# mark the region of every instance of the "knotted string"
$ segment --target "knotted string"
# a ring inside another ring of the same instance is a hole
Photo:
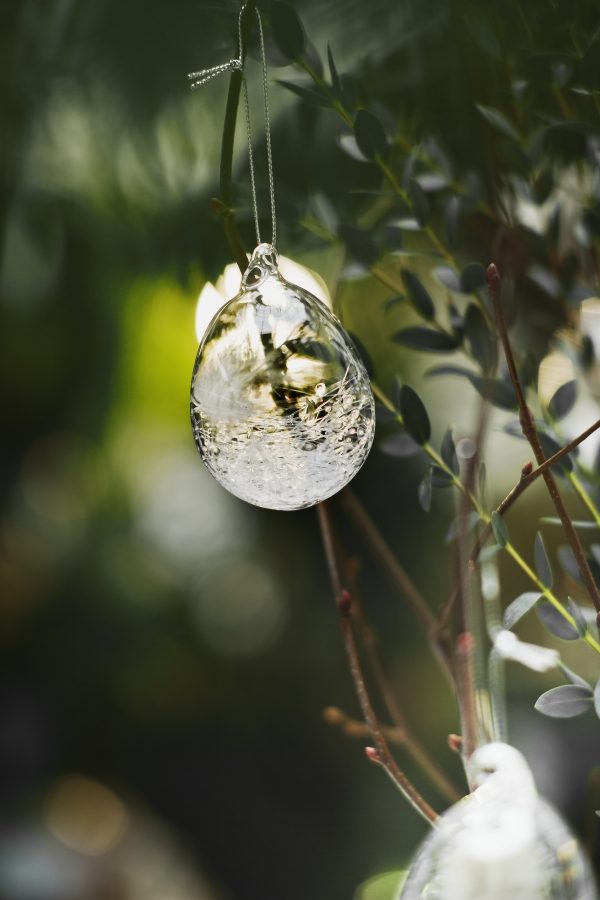
[[[242,34],[242,18],[244,7],[242,7],[238,20],[238,56],[225,63],[190,73],[187,77],[192,81],[191,88],[195,90],[223,73],[241,70],[244,100],[252,199],[257,245],[262,243],[259,222],[251,122],[248,88],[244,69],[245,57]],[[265,123],[265,133],[272,227],[271,246],[276,247],[276,216],[274,179],[272,158],[270,116],[268,97],[268,75],[262,21],[259,11],[255,10],[258,26],[262,73],[263,103]]]

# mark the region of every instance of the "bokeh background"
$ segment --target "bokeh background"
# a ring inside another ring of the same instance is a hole
[[[322,710],[332,704],[357,714],[313,510],[283,515],[248,507],[225,493],[205,471],[194,447],[188,419],[189,379],[196,349],[195,318],[199,293],[232,259],[210,201],[216,189],[227,78],[190,93],[185,74],[235,56],[237,4],[231,1],[4,0],[0,6],[1,191],[0,740],[0,896],[4,900],[349,900],[387,900],[395,876],[359,888],[377,875],[402,870],[425,829],[361,749],[323,721]],[[416,141],[433,136],[476,199],[454,245],[462,263],[498,257],[509,267],[518,300],[517,339],[542,361],[558,329],[582,327],[592,347],[598,338],[597,242],[599,17],[594,3],[490,3],[374,0],[307,0],[294,4],[321,59],[331,45],[337,65],[399,140],[401,160]],[[399,373],[423,390],[438,443],[450,421],[458,438],[470,435],[477,397],[465,379],[423,379],[431,359],[391,343],[389,334],[415,317],[406,307],[385,305],[390,295],[347,255],[348,242],[323,240],[314,224],[355,223],[381,180],[375,168],[358,160],[334,114],[300,99],[274,82],[296,78],[269,42],[273,135],[282,253],[316,271],[331,291],[338,314],[368,350],[384,387]],[[597,845],[600,784],[588,775],[599,764],[600,728],[592,713],[564,724],[533,712],[533,699],[557,677],[509,669],[511,737],[527,754],[542,790],[569,817],[593,851]],[[396,689],[416,731],[462,789],[459,762],[446,745],[446,734],[458,729],[455,704],[409,611],[340,516],[347,547],[360,560],[362,591]],[[434,609],[445,599],[453,578],[453,549],[444,539],[455,512],[449,492],[440,492],[429,515],[418,506],[416,486],[426,467],[420,457],[396,459],[375,448],[354,485],[357,493]],[[488,445],[490,503],[497,503],[514,481],[528,450],[502,429],[515,415],[495,410]],[[529,559],[538,517],[552,512],[539,484],[523,500],[510,532]],[[521,630],[524,637],[560,647],[566,661],[589,680],[598,678],[591,652],[548,636],[534,618]],[[251,246],[247,154],[241,134],[236,151],[236,190],[242,234]],[[572,432],[597,417],[595,370],[589,368],[585,394],[569,421]],[[549,394],[572,373],[568,356],[555,350],[539,388]],[[477,103],[502,109],[522,132],[521,147],[477,112]],[[529,587],[503,558],[499,570],[503,603]],[[533,178],[528,167],[529,137],[541,123],[550,124]],[[429,251],[413,222],[404,238],[423,255],[412,262],[427,280]],[[501,209],[508,177],[521,187],[502,224],[481,208]],[[438,807],[443,802],[400,753],[401,762]],[[260,170],[264,145],[260,117],[254,117]],[[546,539],[553,553],[561,540],[551,529]],[[593,444],[584,450],[590,469],[596,464]],[[392,427],[382,418],[378,444]],[[436,301],[441,285],[427,281]],[[538,195],[521,186],[534,180]]]

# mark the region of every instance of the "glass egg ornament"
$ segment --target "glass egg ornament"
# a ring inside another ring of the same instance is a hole
[[[276,250],[269,244],[258,245],[242,278],[240,291],[212,319],[201,342],[193,369],[190,403],[192,429],[199,453],[214,478],[232,494],[253,505],[276,510],[298,510],[315,504],[337,493],[354,477],[366,459],[374,438],[375,414],[374,401],[367,372],[343,326],[319,299],[304,289],[285,280],[279,270]]]
[[[573,834],[558,812],[537,793],[532,774],[525,759],[515,748],[503,743],[491,743],[476,749],[466,766],[472,792],[440,816],[431,832],[418,849],[397,900],[598,900],[589,863]]]

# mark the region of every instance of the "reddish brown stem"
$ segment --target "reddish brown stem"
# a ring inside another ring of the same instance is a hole
[[[376,761],[383,767],[388,776],[412,806],[429,824],[433,824],[438,818],[437,814],[421,795],[413,784],[399,768],[394,760],[370,699],[360,662],[352,625],[352,602],[350,594],[343,586],[333,527],[327,502],[322,502],[318,507],[319,520],[337,607],[340,613],[340,623],[345,647],[355,688],[362,712],[376,745],[377,757]]]
[[[547,462],[536,428],[532,414],[527,405],[509,338],[501,301],[501,278],[497,268],[493,263],[488,266],[487,274],[488,285],[493,304],[500,337],[503,347],[509,372],[518,402],[521,426],[524,434],[531,446],[537,462],[540,467]],[[600,613],[600,595],[578,536],[562,499],[555,479],[548,465],[541,473],[576,559],[582,578],[594,606]]]
[[[350,489],[346,488],[338,496],[342,506],[364,539],[375,558],[379,563],[391,582],[408,602],[416,617],[424,629],[435,657],[451,685],[453,681],[449,651],[436,627],[437,623],[435,617],[412,580],[398,561],[394,553],[383,537],[375,524],[362,504]]]

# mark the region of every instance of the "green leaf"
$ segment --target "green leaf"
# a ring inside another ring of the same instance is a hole
[[[416,178],[411,178],[408,187],[408,191],[415,217],[421,226],[425,225],[429,217],[430,211],[430,206],[426,194],[420,185]]]
[[[575,528],[579,530],[594,530],[600,528],[600,524],[592,521],[582,520],[572,520],[572,523]],[[553,525],[562,527],[562,521],[557,517],[541,517],[539,521],[544,524]]]
[[[512,385],[496,379],[471,375],[470,380],[473,385],[478,392],[493,405],[505,410],[513,410],[517,405],[517,400]]]
[[[377,260],[379,255],[378,249],[371,238],[365,231],[350,225],[340,224],[338,231],[339,235],[344,242],[350,254],[358,261],[368,268],[374,264]]]
[[[418,489],[418,497],[419,503],[425,512],[430,512],[431,507],[433,488],[433,469],[430,465],[425,475],[419,484]]]
[[[479,393],[492,404],[502,409],[511,410],[517,406],[517,401],[512,385],[495,379],[478,375],[470,370],[460,366],[448,365],[432,367],[425,373],[427,377],[432,377],[444,375],[453,375],[467,378]]]
[[[477,305],[473,303],[468,306],[465,316],[465,326],[466,336],[469,342],[472,355],[484,372],[490,372],[495,368],[497,355],[496,350],[496,339],[488,327],[483,314]]]
[[[569,596],[567,599],[567,603],[568,609],[575,621],[576,625],[576,629],[580,637],[584,637],[587,632],[587,623],[580,606]]]
[[[468,294],[473,293],[486,286],[487,282],[485,268],[479,263],[474,262],[468,264],[461,273],[460,278],[460,284],[462,292]]]
[[[447,266],[439,266],[434,269],[434,273],[437,279],[447,288],[452,291],[460,293],[461,291],[461,285],[459,276],[454,270]]]
[[[305,47],[305,36],[302,24],[295,10],[286,3],[278,0],[272,4],[270,10],[270,20],[273,37],[280,51],[291,62],[296,62],[302,57]]]
[[[401,273],[403,281],[415,308],[422,317],[428,320],[434,319],[435,315],[435,307],[431,296],[416,275],[409,271],[405,270]]]
[[[497,543],[504,548],[509,541],[509,534],[507,526],[501,514],[496,510],[494,510],[491,515],[491,524]]]
[[[386,438],[378,444],[378,448],[387,455],[399,458],[404,458],[409,457],[420,451],[420,447],[409,434],[400,432],[392,435]]]
[[[433,464],[432,469],[432,482],[434,487],[443,488],[452,486],[453,482],[452,476],[439,466]]]
[[[334,92],[339,99],[342,93],[341,83],[334,60],[330,45],[328,43],[327,50],[328,62],[331,80],[331,84]]]
[[[328,107],[330,104],[328,98],[322,93],[313,87],[308,83],[305,85],[278,79],[277,83],[298,96],[311,105],[321,107]]]
[[[516,129],[503,113],[494,108],[486,106],[480,104],[476,104],[476,108],[486,120],[492,126],[506,137],[513,141],[520,142],[520,137]]]
[[[573,407],[577,398],[577,382],[573,380],[560,386],[549,401],[549,409],[554,419],[560,419],[568,414]]]
[[[420,326],[410,326],[395,333],[392,338],[395,342],[412,349],[433,352],[448,352],[455,349],[458,345],[458,341],[453,335]]]
[[[569,681],[574,684],[584,687],[591,691],[591,687],[588,682],[575,672],[567,666],[560,660],[559,665],[561,669]]]
[[[455,475],[459,474],[460,469],[454,441],[452,431],[449,426],[443,438],[441,448],[441,454],[442,458],[448,467]]]
[[[557,552],[557,556],[560,566],[567,575],[577,582],[581,582],[581,575],[575,556],[571,547],[567,545],[563,545],[558,548]]]
[[[525,592],[512,601],[505,610],[503,616],[503,628],[509,630],[528,612],[532,609],[541,597],[540,592]]]
[[[540,620],[544,625],[554,636],[564,640],[577,640],[580,636],[578,632],[561,614],[553,605],[546,601],[542,601],[536,607],[536,612]]]
[[[369,377],[373,378],[375,373],[373,360],[363,343],[353,332],[348,331],[347,333],[351,339],[362,362]]]
[[[553,574],[543,538],[540,532],[538,532],[535,539],[534,548],[534,558],[536,571],[540,579],[547,587],[551,588],[553,584]]]
[[[357,144],[359,148],[366,158],[372,160],[379,156],[384,156],[387,151],[387,139],[384,127],[378,118],[366,109],[360,109],[356,114],[354,121],[354,132]]]
[[[405,384],[401,386],[399,393],[399,407],[406,430],[414,439],[418,444],[423,445],[429,441],[431,434],[431,427],[429,417],[425,407],[419,396],[414,389]]]
[[[586,712],[591,706],[593,698],[593,692],[589,689],[579,685],[568,684],[553,688],[547,691],[539,697],[535,704],[535,709],[544,715],[554,718],[568,718],[577,716]]]
[[[538,432],[538,437],[544,453],[545,457],[549,458],[562,449],[560,444],[550,436],[544,432]],[[567,474],[573,470],[573,463],[569,454],[568,453],[551,466],[552,470],[563,475]]]

